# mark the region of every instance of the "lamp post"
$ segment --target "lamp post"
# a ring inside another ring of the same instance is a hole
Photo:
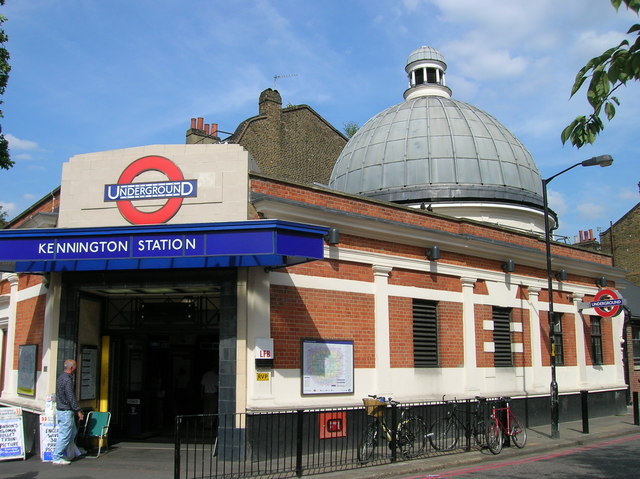
[[[553,279],[551,249],[551,233],[549,223],[549,214],[547,190],[547,184],[558,176],[578,166],[593,166],[598,165],[602,167],[610,166],[613,162],[613,158],[609,155],[600,155],[575,164],[546,179],[542,179],[543,193],[544,221],[545,234],[546,256],[547,279],[548,285],[548,316],[550,348],[551,378],[550,391],[551,425],[551,438],[559,438],[559,410],[558,387],[556,376],[556,366],[555,343],[554,333],[555,327],[555,319],[553,297]]]

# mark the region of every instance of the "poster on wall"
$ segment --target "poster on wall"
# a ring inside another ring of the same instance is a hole
[[[0,460],[19,459],[25,459],[25,450],[22,411],[20,407],[0,407]]]
[[[302,343],[302,394],[341,394],[354,392],[354,348],[353,341],[331,340],[320,340],[304,339]]]
[[[36,372],[37,352],[37,345],[20,345],[19,350],[18,375],[18,381],[17,390],[18,394],[35,397]]]
[[[82,346],[81,348],[80,379],[80,400],[87,400],[96,399],[97,395],[97,383],[98,361],[97,346]]]

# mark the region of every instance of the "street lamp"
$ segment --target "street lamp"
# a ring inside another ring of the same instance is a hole
[[[593,166],[598,165],[602,167],[610,166],[613,162],[613,158],[609,155],[600,155],[575,164],[546,179],[542,179],[543,193],[544,219],[545,235],[547,277],[548,285],[548,315],[549,329],[551,369],[550,399],[551,403],[551,438],[559,438],[559,412],[558,385],[556,379],[556,366],[555,343],[554,333],[555,327],[555,319],[553,297],[553,279],[551,251],[551,233],[549,223],[549,213],[547,191],[547,184],[556,177],[578,166]]]

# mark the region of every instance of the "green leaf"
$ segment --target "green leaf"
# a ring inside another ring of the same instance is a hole
[[[576,77],[576,79],[572,88],[570,97],[574,96],[574,95],[581,87],[586,79],[586,76],[578,76],[580,77]]]
[[[573,135],[574,130],[575,130],[578,123],[578,117],[573,121],[566,127],[564,129],[561,134],[561,140],[563,144]]]
[[[611,102],[606,102],[605,105],[605,112],[609,121],[614,117],[616,112],[615,108]]]

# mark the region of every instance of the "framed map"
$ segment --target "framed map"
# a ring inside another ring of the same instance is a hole
[[[354,346],[353,341],[303,339],[302,344],[302,394],[341,394],[354,392]]]

